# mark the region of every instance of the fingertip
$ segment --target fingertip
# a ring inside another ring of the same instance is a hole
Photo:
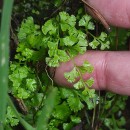
[[[128,0],[123,0],[125,1],[119,0],[113,0],[115,1],[109,0],[88,0],[89,4],[91,5],[101,13],[101,15],[103,15],[105,19],[108,23],[109,24],[113,25],[114,26],[126,28],[130,28],[130,1]]]

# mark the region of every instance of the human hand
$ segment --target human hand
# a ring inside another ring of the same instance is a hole
[[[101,13],[109,24],[116,26],[127,28],[129,28],[130,26],[130,1],[128,0],[122,0],[124,1],[120,0],[86,0],[86,1]]]
[[[94,67],[94,71],[92,75],[85,74],[83,78],[87,79],[92,76],[94,78],[95,82],[93,86],[93,88],[102,90],[107,90],[120,94],[126,95],[130,95],[130,52],[113,52],[103,51],[105,52],[99,51],[88,51],[83,55],[78,55],[75,59],[75,63],[78,65],[82,65],[85,60],[88,60]],[[89,3],[101,13],[109,24],[122,27],[129,28],[130,26],[130,4],[129,0],[123,0],[125,1],[119,0],[88,0]],[[72,70],[73,66],[73,65],[72,61],[70,61],[65,63],[61,63],[60,68],[59,66],[56,70],[54,79],[58,84],[67,86],[72,87],[73,85],[67,82],[67,81],[64,77],[64,73]]]

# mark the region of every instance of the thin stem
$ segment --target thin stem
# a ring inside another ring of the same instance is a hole
[[[48,77],[51,81],[52,82],[52,86],[54,86],[53,80],[50,76],[47,70],[47,65],[45,68],[46,73]]]
[[[118,27],[116,27],[116,35],[115,40],[116,38],[116,45],[115,43],[116,47],[116,52],[118,50],[119,38],[119,34]]]
[[[94,101],[94,106],[95,106],[93,111],[92,124],[92,128],[94,128],[95,117],[96,111],[96,106],[95,105],[96,103]]]
[[[101,110],[100,112],[101,108],[101,102],[100,97],[101,99],[100,89],[99,92],[99,105],[98,110],[99,108],[98,115],[98,120],[100,116],[100,114]]]
[[[87,111],[85,111],[85,115],[88,123],[90,126],[90,122],[89,117]]]

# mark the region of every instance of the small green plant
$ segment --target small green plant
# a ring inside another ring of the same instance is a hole
[[[14,61],[10,63],[9,88],[9,92],[16,100],[20,100],[19,106],[21,110],[26,111],[26,113],[21,113],[19,114],[21,118],[17,117],[17,112],[13,111],[14,108],[8,103],[6,118],[6,126],[13,126],[18,125],[19,121],[21,122],[21,119],[29,123],[32,127],[26,127],[24,122],[22,124],[26,129],[37,128],[40,130],[56,130],[60,129],[67,130],[71,130],[75,126],[81,123],[84,119],[85,123],[85,129],[99,128],[102,130],[107,128],[112,129],[121,129],[125,122],[121,112],[120,116],[120,120],[116,120],[116,115],[124,109],[126,97],[122,97],[115,94],[108,93],[107,92],[105,96],[101,96],[98,92],[91,88],[94,82],[93,77],[87,80],[83,80],[83,74],[87,73],[91,74],[94,70],[93,66],[88,62],[90,61],[85,61],[81,66],[77,66],[73,58],[79,54],[84,54],[88,48],[95,49],[99,48],[102,50],[109,49],[110,45],[110,41],[106,33],[102,31],[99,36],[95,36],[92,32],[95,28],[93,20],[89,15],[85,14],[79,9],[78,16],[70,15],[65,12],[60,12],[57,16],[50,19],[45,22],[42,26],[35,24],[33,18],[29,17],[23,21],[20,27],[18,32],[18,36],[19,44],[17,48],[17,53]],[[60,87],[54,83],[47,70],[47,66],[52,67],[58,67],[61,62],[66,62],[72,59],[73,61],[74,67],[71,71],[64,74],[65,78],[71,83],[74,83],[79,76],[80,79],[74,85],[74,89],[69,89]],[[52,89],[53,91],[52,96],[48,96]],[[53,97],[53,102],[51,101]]]

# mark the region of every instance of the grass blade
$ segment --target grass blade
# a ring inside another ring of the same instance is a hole
[[[37,124],[37,130],[46,130],[47,128],[47,126],[48,120],[50,116],[53,109],[56,97],[57,92],[57,88],[53,88],[51,92],[50,92],[48,97],[47,98],[45,102],[45,106],[43,108],[40,116],[39,117]]]
[[[13,4],[13,0],[4,0],[4,3],[2,13],[1,29],[0,32],[0,81],[1,79],[0,88],[0,130],[3,130],[4,128],[3,124],[4,124],[6,109],[7,98],[8,82],[8,74],[9,58],[9,44],[10,24],[12,8]]]

